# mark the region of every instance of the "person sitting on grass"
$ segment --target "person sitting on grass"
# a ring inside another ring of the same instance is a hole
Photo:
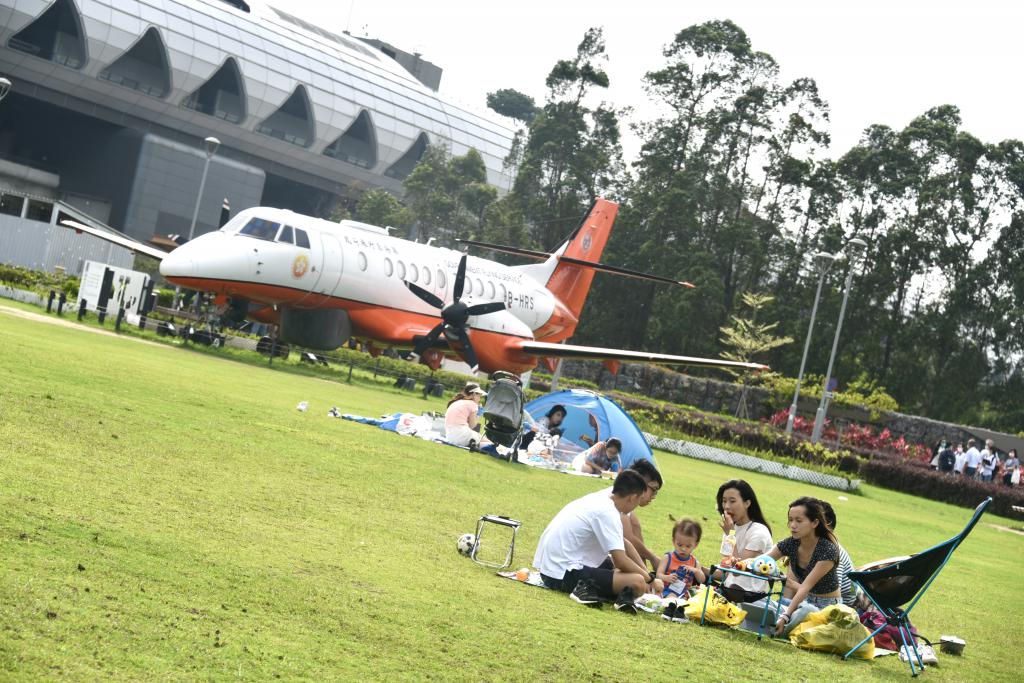
[[[616,473],[620,468],[620,456],[622,445],[619,439],[612,437],[605,442],[600,440],[584,452],[580,472],[587,474],[608,475]]]
[[[561,436],[563,432],[562,424],[567,414],[567,410],[562,404],[556,404],[547,412],[545,416],[532,425],[529,430],[524,433],[520,446],[521,449],[528,449],[530,444],[538,437],[557,436]]]
[[[627,552],[635,561],[642,565],[649,561],[651,569],[657,570],[661,557],[647,548],[644,542],[642,529],[637,513],[635,511],[622,515],[622,520]],[[659,472],[649,460],[642,458],[633,462],[627,469],[637,472],[647,482],[648,488],[647,492],[637,507],[645,507],[651,503],[663,487],[663,479]]]
[[[693,554],[701,539],[702,529],[698,521],[688,518],[682,518],[673,526],[672,537],[674,550],[668,552],[661,558],[656,576],[666,585],[661,597],[677,596],[686,599],[691,585],[706,582],[706,572]]]
[[[857,591],[848,575],[854,568],[851,558],[843,546],[836,541],[838,550],[837,577],[839,583],[842,602],[851,607],[855,607],[857,603]],[[819,498],[827,524],[830,530],[835,533],[837,521],[833,506],[828,502]]]
[[[744,480],[733,479],[721,485],[716,495],[717,509],[721,517],[720,525],[725,535],[735,529],[736,544],[732,556],[728,561],[732,564],[739,560],[753,558],[768,552],[773,546],[771,530],[761,510],[757,497],[750,484]],[[724,577],[722,592],[727,599],[736,603],[757,601],[767,595],[768,585],[767,581],[731,574]]]
[[[635,510],[648,489],[647,483],[637,472],[628,470],[619,474],[610,492],[605,488],[568,503],[549,523],[540,537],[533,561],[545,586],[568,593],[578,604],[599,605],[602,598],[615,599],[616,609],[635,614],[635,599],[649,590],[660,593],[664,584],[626,554],[621,515]]]
[[[461,392],[449,403],[445,415],[445,439],[450,443],[457,446],[468,447],[472,450],[478,449],[482,438],[479,432],[475,431],[478,421],[478,412],[480,401],[487,394],[480,387],[475,385],[470,388],[468,384],[466,389]]]
[[[785,591],[792,594],[789,604],[776,621],[775,636],[781,635],[794,614],[804,601],[821,609],[839,603],[841,599],[837,573],[839,555],[837,542],[827,523],[820,501],[810,497],[801,497],[789,505],[788,524],[791,536],[781,541],[767,554],[774,559],[788,557],[790,569]]]

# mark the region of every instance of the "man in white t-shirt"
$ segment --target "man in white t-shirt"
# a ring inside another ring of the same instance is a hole
[[[968,449],[965,454],[965,462],[964,475],[970,478],[975,478],[982,460],[981,452],[976,447],[976,443],[974,439],[968,439]]]
[[[598,604],[601,598],[619,598],[619,602],[632,604],[632,599],[645,593],[649,584],[655,580],[645,568],[626,555],[621,515],[633,511],[649,488],[647,483],[636,471],[626,470],[618,475],[610,492],[604,489],[570,502],[552,520],[541,535],[533,562],[546,586],[572,594],[573,599],[583,604]]]

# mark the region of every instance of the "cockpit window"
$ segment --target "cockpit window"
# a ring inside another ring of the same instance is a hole
[[[294,244],[293,235],[293,231],[292,227],[286,225],[281,229],[280,233],[277,238],[277,241],[288,244]]]
[[[259,239],[270,241],[274,240],[280,227],[279,223],[274,222],[259,218],[252,218],[241,230],[239,234],[250,236]]]
[[[295,229],[295,244],[300,247],[310,249],[310,243],[307,234],[304,230],[299,229]]]

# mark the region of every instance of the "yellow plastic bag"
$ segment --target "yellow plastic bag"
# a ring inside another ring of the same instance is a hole
[[[706,622],[721,624],[732,627],[738,626],[746,616],[747,612],[741,609],[716,592],[712,592],[707,601],[707,610],[704,616]],[[705,603],[705,596],[708,589],[705,585],[695,595],[688,600],[684,612],[685,616],[693,622],[699,622]]]
[[[817,651],[844,655],[869,635],[868,629],[862,625],[855,610],[845,605],[830,605],[821,611],[810,614],[790,632],[789,639],[796,647]],[[874,640],[870,640],[852,655],[864,659],[874,659]]]

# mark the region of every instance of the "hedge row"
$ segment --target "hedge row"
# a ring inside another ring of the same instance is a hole
[[[1016,516],[1012,506],[1024,507],[1024,486],[1008,487],[1000,483],[988,483],[960,476],[944,474],[934,471],[926,464],[915,461],[900,461],[893,459],[874,459],[861,463],[860,474],[866,480],[882,487],[967,508],[974,508],[988,495],[994,499],[988,511],[992,513],[1012,518]]]
[[[734,420],[723,417],[685,410],[669,405],[658,405],[627,396],[615,395],[614,399],[629,408],[635,420],[647,423],[666,426],[674,432],[723,443],[730,443],[748,450],[765,452],[783,458],[826,467],[853,474],[858,472],[860,459],[857,454],[846,449],[833,449],[823,444],[814,444],[802,438],[790,438],[780,431],[766,424]]]

